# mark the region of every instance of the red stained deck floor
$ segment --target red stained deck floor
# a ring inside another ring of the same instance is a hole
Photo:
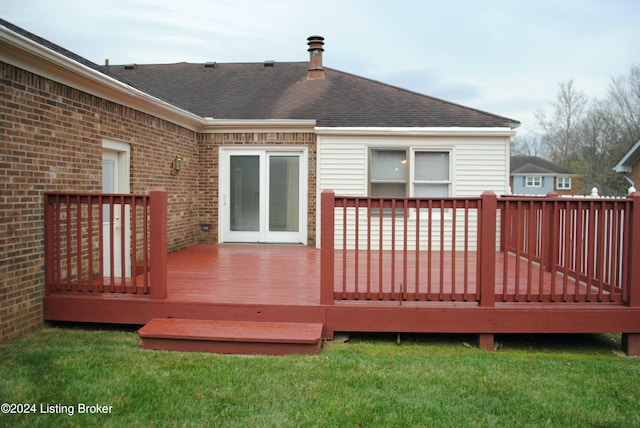
[[[227,244],[223,245],[198,245],[168,255],[168,300],[187,302],[216,303],[318,305],[320,300],[320,251],[310,247],[297,246],[236,245]]]
[[[168,255],[168,301],[228,304],[263,304],[313,306],[320,304],[320,251],[315,248],[300,246],[244,245],[225,244],[221,245],[198,245]],[[473,301],[476,288],[475,253],[470,253],[469,261],[458,260],[452,265],[450,257],[444,256],[446,260],[442,264],[436,252],[431,261],[421,260],[419,293],[431,295],[430,300],[439,300],[437,293],[465,295],[465,300]],[[496,259],[496,294],[505,296],[514,294],[517,287],[519,295],[558,294],[562,292],[562,275],[556,275],[557,288],[551,293],[551,276],[521,259],[516,270],[517,257],[508,255],[507,276],[504,275],[504,253],[498,253]],[[400,255],[396,261],[395,281],[390,280],[389,254],[384,257],[384,275],[382,291],[386,293],[404,291],[406,300],[413,300],[412,293],[416,293],[415,282],[415,256],[408,257],[406,285],[403,285],[402,260]],[[338,251],[335,262],[335,290],[338,300],[343,292],[353,296],[355,289],[355,270],[353,264],[347,265],[347,285],[343,287],[342,260]],[[358,286],[359,299],[366,300],[367,280],[365,255],[359,258]],[[379,288],[377,258],[373,256],[370,291],[375,302]],[[586,295],[586,285],[569,279],[566,287],[572,292],[579,285],[579,294]],[[428,275],[432,278],[432,286],[427,281]],[[391,282],[398,285],[391,289]],[[506,290],[502,285],[507,282]],[[426,258],[426,251],[421,258]]]

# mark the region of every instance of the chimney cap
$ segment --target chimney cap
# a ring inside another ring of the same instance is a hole
[[[307,38],[309,47],[308,50],[309,51],[315,50],[324,51],[323,47],[324,43],[324,37],[315,35],[316,36],[311,36]]]
[[[324,80],[325,78],[322,56],[324,50],[322,46],[324,45],[324,38],[320,36],[311,36],[307,38],[309,47],[308,51],[310,54],[310,66],[308,70],[307,79],[310,80]]]

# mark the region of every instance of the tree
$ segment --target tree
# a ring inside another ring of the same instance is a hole
[[[610,102],[595,100],[585,115],[579,127],[576,137],[576,142],[579,148],[579,158],[572,165],[578,174],[583,176],[586,190],[597,186],[601,195],[616,195],[624,192],[625,183],[623,178],[612,170],[611,165],[615,164],[624,152],[623,133],[615,113],[611,108]]]
[[[612,109],[620,121],[620,124],[623,128],[623,138],[626,139],[629,146],[640,137],[640,65],[633,65],[630,70],[629,75],[613,78],[609,86],[608,98]]]
[[[551,103],[552,109],[552,116],[547,119],[545,112],[541,111],[536,112],[535,116],[544,133],[542,139],[544,148],[550,160],[561,165],[569,166],[579,158],[578,136],[579,128],[583,119],[588,100],[584,93],[577,91],[572,80],[560,83],[557,98]]]
[[[515,141],[511,147],[511,151],[512,155],[535,156],[541,156],[542,152],[542,144],[540,135],[533,133],[527,133],[529,134],[520,135],[516,136]]]

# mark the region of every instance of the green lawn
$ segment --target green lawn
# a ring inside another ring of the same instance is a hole
[[[474,336],[404,335],[399,346],[395,336],[338,336],[317,355],[276,357],[177,353],[141,350],[134,329],[66,325],[45,327],[18,340],[0,344],[0,403],[14,403],[13,410],[26,403],[36,414],[0,414],[0,426],[131,426],[328,427],[447,426],[499,426],[640,427],[640,359],[619,357],[612,352],[620,347],[616,336],[496,336],[500,346],[496,353],[469,347]],[[84,406],[112,406],[108,414],[79,413]]]

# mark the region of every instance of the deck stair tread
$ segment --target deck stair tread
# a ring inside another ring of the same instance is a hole
[[[137,332],[142,340],[142,346],[148,349],[160,349],[180,351],[184,351],[250,354],[268,354],[273,355],[318,353],[321,347],[323,327],[323,323],[266,322],[262,321],[210,320],[168,318],[154,318]]]

